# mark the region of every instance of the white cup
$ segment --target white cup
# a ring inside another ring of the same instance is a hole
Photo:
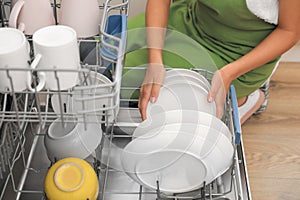
[[[85,38],[97,35],[99,34],[100,14],[98,1],[96,0],[62,0],[61,2],[60,15],[59,23],[62,25],[66,25],[71,27],[75,29],[79,38]]]
[[[30,72],[30,63],[29,65],[30,58],[29,54],[30,48],[29,44],[26,38],[22,32],[16,29],[12,28],[0,28],[0,87],[0,91],[5,91],[14,89],[15,92],[19,92],[24,90],[29,89],[33,91],[36,90],[31,87],[32,80],[32,76]],[[43,87],[45,83],[45,73],[39,73],[40,80],[36,88],[37,91],[40,91]],[[32,68],[35,68],[35,65],[33,63]],[[17,68],[19,69],[12,69]],[[11,78],[10,80],[9,75]]]
[[[48,158],[53,161],[56,159],[60,159],[68,157],[75,157],[79,158],[84,159],[91,155],[100,143],[102,136],[102,131],[99,124],[95,123],[90,123],[86,124],[86,130],[84,123],[69,122],[65,122],[63,127],[62,122],[58,119],[52,122],[44,139],[44,143],[47,151]]]
[[[37,64],[37,69],[45,69],[46,79],[46,84],[44,88],[52,90],[65,90],[69,89],[73,87],[77,84],[78,74],[76,70],[80,69],[79,48],[77,42],[77,36],[75,31],[70,27],[59,25],[54,26],[48,26],[38,30],[33,35],[33,45],[35,57],[40,58],[39,62]],[[57,70],[57,78],[54,71],[54,70]]]
[[[56,24],[55,23],[55,21],[52,8],[49,0],[20,0],[16,1],[13,1],[14,6],[12,8],[9,20],[9,26],[15,28],[17,28],[22,31],[27,35],[31,35],[37,30],[43,27]]]

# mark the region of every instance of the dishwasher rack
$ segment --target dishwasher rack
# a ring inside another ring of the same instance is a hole
[[[49,168],[53,164],[47,157],[43,141],[49,124],[59,117],[64,122],[73,121],[82,122],[86,124],[95,123],[102,127],[103,133],[102,141],[93,154],[87,160],[94,168],[99,178],[99,200],[154,200],[197,199],[250,200],[251,198],[240,127],[238,118],[234,88],[230,89],[225,108],[225,114],[223,120],[230,129],[232,134],[232,141],[235,145],[235,152],[232,166],[220,177],[196,191],[182,194],[164,194],[159,189],[159,181],[156,190],[149,190],[131,180],[120,168],[120,152],[125,145],[132,140],[132,133],[141,121],[136,100],[120,99],[120,91],[125,90],[135,90],[139,88],[126,88],[121,86],[121,80],[125,48],[125,42],[118,36],[107,33],[107,26],[110,15],[117,13],[127,15],[129,4],[128,0],[113,4],[114,0],[108,0],[98,8],[104,10],[101,25],[99,37],[78,40],[79,47],[85,46],[94,47],[96,52],[94,62],[82,61],[81,70],[75,70],[81,78],[77,86],[67,91],[54,91],[46,90],[31,92],[25,91],[21,92],[7,91],[1,94],[0,101],[0,200],[13,199],[46,199],[43,188],[43,180]],[[77,99],[84,106],[84,100],[108,99],[108,103],[106,107],[91,111],[83,109],[77,112],[65,112],[69,101],[64,102],[64,96],[71,97],[79,92],[81,96]],[[97,85],[89,85],[88,80],[94,79],[95,71],[109,75],[112,83]],[[11,3],[1,0],[1,26],[7,26],[6,13]],[[54,95],[58,96],[59,102],[59,112],[54,112],[51,100]],[[210,80],[212,73],[199,69],[192,69],[200,73]],[[106,88],[109,92],[102,94],[95,92],[98,88]],[[11,70],[22,70],[17,68],[13,69],[0,68],[0,70],[5,71],[9,77]],[[61,5],[54,0],[52,4],[55,12]],[[33,77],[36,78],[36,73],[42,70],[36,69],[30,71]],[[44,71],[50,71],[56,73],[66,70],[45,69]],[[95,120],[91,120],[90,115],[97,116]],[[108,74],[107,67],[111,69]],[[145,70],[136,68],[133,70]],[[28,37],[29,42],[32,38]]]
[[[36,122],[40,123],[47,122],[51,122],[57,118],[57,113],[50,109],[48,105],[51,100],[50,96],[57,95],[60,104],[65,103],[62,98],[76,95],[78,98],[74,99],[82,105],[80,111],[71,113],[65,113],[66,108],[61,105],[59,113],[61,120],[65,121],[72,120],[79,120],[84,121],[89,115],[96,115],[99,122],[103,122],[111,116],[110,119],[114,119],[117,114],[119,106],[119,95],[121,83],[123,62],[124,58],[126,41],[121,36],[126,38],[126,34],[120,33],[111,34],[106,31],[110,17],[114,11],[122,12],[127,16],[128,5],[128,1],[116,4],[111,4],[112,0],[107,0],[103,6],[99,6],[99,9],[103,9],[102,21],[100,25],[100,35],[86,39],[78,39],[79,50],[88,48],[93,49],[95,59],[91,62],[81,59],[81,69],[72,70],[51,68],[39,69],[9,68],[4,67],[0,68],[0,72],[6,73],[10,83],[11,90],[1,92],[3,101],[1,103],[2,110],[0,114],[1,122]],[[30,92],[30,91],[15,92],[12,78],[10,74],[18,71],[29,72],[32,76],[34,86],[38,82],[36,74],[40,72],[53,73],[59,89],[60,86],[58,74],[64,72],[71,72],[78,73],[79,81],[75,87],[67,91],[58,90],[56,91],[46,90]],[[83,101],[90,100],[102,99],[107,98],[109,102],[107,107],[97,109],[91,111],[85,110]],[[97,84],[97,76],[95,72],[104,73],[109,74],[110,83]],[[30,97],[35,101],[34,110],[29,109]],[[31,51],[30,53],[33,60],[33,52],[31,36],[26,36],[31,46]],[[5,109],[12,101],[14,106],[13,110]],[[1,0],[1,7],[9,6],[10,4]],[[106,93],[100,93],[96,91],[99,89],[107,89]],[[54,10],[59,9],[60,5],[54,2]],[[26,104],[20,109],[15,105]],[[106,65],[109,65],[111,70],[108,71]],[[8,8],[3,8],[1,14]],[[25,98],[18,98],[21,94]],[[1,21],[6,22],[6,19],[1,19]],[[5,13],[0,16],[8,16]]]
[[[158,181],[156,190],[149,190],[131,180],[122,170],[121,164],[119,159],[123,148],[132,140],[132,133],[141,121],[139,111],[136,106],[131,106],[138,102],[128,102],[128,99],[121,99],[121,105],[128,105],[121,108],[118,117],[112,127],[107,127],[104,142],[102,149],[102,154],[105,158],[101,159],[102,166],[99,169],[99,175],[101,182],[100,199],[114,200],[118,199],[139,200],[182,200],[186,199],[195,200],[204,200],[208,199],[212,200],[216,199],[223,200],[250,200],[251,196],[242,141],[241,131],[239,122],[235,92],[234,88],[232,85],[226,101],[224,116],[223,116],[222,120],[229,128],[232,134],[231,139],[235,147],[235,151],[232,166],[222,175],[209,184],[204,185],[201,189],[187,193],[177,194],[165,194],[160,191]],[[209,72],[201,69],[191,69],[197,71],[209,79],[213,74]],[[121,90],[135,90],[139,88],[126,88],[122,87]],[[135,70],[143,70],[142,68],[138,69],[130,69]]]
[[[123,147],[132,140],[132,133],[141,121],[139,112],[135,105],[136,101],[130,103],[126,100],[121,99],[121,107],[117,118],[112,124],[102,124],[103,131],[104,129],[101,145],[96,149],[95,154],[86,159],[94,168],[98,175],[100,186],[98,199],[103,200],[111,200],[124,199],[129,200],[133,199],[138,200],[159,200],[208,199],[239,200],[241,199],[250,200],[251,196],[248,181],[243,149],[242,142],[239,143],[238,137],[240,133],[239,124],[235,122],[236,115],[235,106],[236,105],[234,88],[231,87],[230,94],[227,98],[224,117],[222,119],[230,129],[232,134],[232,142],[236,143],[233,164],[226,172],[211,183],[206,185],[198,190],[189,193],[168,195],[160,192],[159,187],[159,182],[156,190],[149,190],[131,180],[122,170],[119,158]],[[10,144],[18,144],[17,148],[13,156],[13,163],[8,165],[17,167],[19,162],[25,161],[24,158],[28,158],[25,168],[27,171],[26,175],[20,175],[22,183],[22,177],[24,177],[21,189],[17,186],[18,178],[18,168],[11,169],[9,172],[13,183],[12,187],[16,187],[13,191],[17,193],[16,199],[45,199],[45,195],[43,191],[43,180],[49,167],[53,164],[48,160],[43,142],[46,129],[42,128],[38,133],[39,126],[35,123],[25,123],[27,127],[23,127],[23,132],[19,133],[18,125],[6,123],[9,129],[6,133],[13,133],[11,137],[7,137],[6,142],[6,150],[8,146],[14,147]],[[32,145],[29,152],[24,151],[27,145]],[[10,197],[8,193],[3,193],[2,199],[8,199],[6,195]]]
[[[44,144],[41,140],[44,136],[50,123],[57,119],[63,122],[80,122],[84,123],[85,127],[90,123],[107,124],[113,123],[119,111],[120,93],[121,82],[126,42],[126,32],[111,32],[109,31],[119,24],[111,24],[110,19],[114,16],[122,16],[126,23],[129,5],[129,1],[121,0],[109,0],[99,4],[99,11],[102,12],[102,21],[99,25],[100,35],[89,38],[78,38],[78,45],[80,53],[81,65],[80,69],[74,70],[68,70],[52,68],[44,69],[32,69],[0,67],[0,72],[7,75],[11,88],[0,92],[0,199],[25,199],[24,195],[29,195],[29,199],[36,194],[43,194],[43,188],[39,189],[35,187],[26,188],[26,183],[32,179],[31,174],[36,174],[36,177],[41,177],[53,163],[49,162],[48,157],[44,157],[44,165],[34,166],[32,164],[33,159],[37,153],[37,148],[40,144]],[[60,88],[60,84],[58,74],[64,72],[69,72],[78,73],[79,78],[76,86],[66,91],[60,90],[54,91],[50,90],[32,91],[25,90],[20,92],[15,91],[13,81],[11,74],[17,71],[31,74],[34,86],[38,81],[37,73],[42,72],[53,73],[56,78],[57,87]],[[7,27],[12,2],[9,0],[0,0],[0,27]],[[90,109],[86,109],[87,102],[95,102],[98,100],[103,100],[103,105]],[[52,5],[57,23],[57,10],[60,9],[60,4],[56,0],[52,0]],[[31,36],[26,36],[30,46],[30,55],[32,61],[34,56]],[[93,60],[82,58],[83,51],[87,49],[90,50],[88,55],[92,54]],[[79,107],[74,110],[70,106],[73,101]],[[57,107],[55,111],[54,107],[54,95]],[[40,156],[39,161],[43,161],[43,156]],[[42,182],[38,185],[43,186]]]

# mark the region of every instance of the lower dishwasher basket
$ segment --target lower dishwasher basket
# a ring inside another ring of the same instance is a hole
[[[181,194],[165,194],[159,191],[159,187],[155,190],[150,190],[136,183],[122,171],[120,161],[120,154],[122,149],[132,138],[132,133],[141,121],[140,115],[136,106],[121,101],[121,107],[117,119],[113,122],[109,124],[102,124],[103,133],[102,142],[96,150],[90,157],[86,159],[94,168],[99,178],[99,200],[148,200],[199,199],[250,200],[251,197],[244,154],[243,145],[238,117],[234,88],[231,87],[225,108],[225,116],[223,120],[231,130],[232,134],[232,140],[235,145],[234,161],[231,167],[221,176],[198,190],[192,192]],[[46,150],[44,146],[44,136],[47,128],[35,122],[27,122],[23,124],[22,133],[13,122],[4,124],[5,129],[6,127],[5,141],[7,152],[1,152],[1,156],[13,156],[12,163],[1,163],[1,168],[8,173],[7,178],[0,182],[1,192],[0,199],[21,199],[23,200],[46,199],[43,188],[45,175],[52,164],[47,157]],[[8,150],[15,147],[14,155],[10,155]],[[1,177],[5,177],[4,173]]]
[[[132,133],[141,121],[140,114],[136,107],[121,107],[117,120],[112,127],[108,127],[105,137],[105,142],[103,145],[103,154],[101,159],[106,165],[99,169],[100,171],[100,178],[101,184],[100,199],[115,200],[119,199],[134,200],[161,200],[202,199],[245,200],[250,200],[251,196],[247,173],[246,165],[241,134],[241,129],[238,116],[237,105],[234,87],[231,86],[230,90],[225,107],[225,114],[222,120],[224,121],[231,131],[232,135],[232,140],[235,145],[235,150],[233,164],[224,174],[216,179],[211,183],[206,185],[198,190],[186,193],[178,194],[165,194],[159,191],[159,183],[157,183],[157,190],[150,190],[136,183],[123,172],[122,169],[119,156],[122,150],[132,139]],[[129,101],[124,104],[130,105]]]

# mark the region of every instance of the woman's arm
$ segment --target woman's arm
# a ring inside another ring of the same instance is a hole
[[[146,109],[149,101],[153,103],[155,102],[158,96],[160,88],[164,78],[165,74],[165,70],[163,64],[162,55],[162,51],[164,44],[166,28],[167,27],[169,11],[170,4],[170,0],[148,0],[146,8],[146,23],[147,33],[148,55],[148,61],[149,65],[145,76],[143,84],[140,90],[139,107],[143,120],[146,119]]]
[[[278,27],[256,47],[251,51],[239,59],[225,66],[217,72],[214,78],[212,88],[208,97],[209,101],[215,100],[217,104],[218,115],[219,117],[222,115],[224,102],[225,102],[225,96],[228,90],[230,84],[233,80],[246,73],[254,69],[267,63],[272,60],[281,55],[295,45],[300,38],[300,0],[279,0],[279,20]],[[223,87],[219,86],[223,83]],[[224,91],[221,91],[220,87]]]
[[[232,81],[241,75],[262,65],[272,60],[281,55],[292,47],[296,44],[300,37],[300,0],[279,0],[279,20],[278,27],[266,38],[255,48],[247,54],[241,58],[231,63],[223,68],[222,69],[223,72],[230,75]]]
[[[170,0],[149,0],[147,1],[146,12],[146,19],[147,37],[149,61],[153,62],[162,63],[162,51],[164,44],[166,27],[167,27],[169,11],[170,4]]]

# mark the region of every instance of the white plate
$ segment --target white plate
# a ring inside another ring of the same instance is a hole
[[[216,116],[216,107],[215,102],[209,103],[207,100],[207,92],[202,88],[195,84],[189,83],[190,84],[175,83],[170,85],[164,86],[161,87],[159,95],[155,103],[149,103],[147,109],[147,113],[146,111],[148,117],[155,114],[172,110],[193,110],[205,112]]]
[[[183,76],[171,76],[166,78],[165,77],[163,85],[167,86],[175,83],[186,84],[195,84],[200,87],[204,89],[207,95],[210,90],[211,89],[207,86],[201,81],[200,80],[193,77]]]
[[[166,78],[173,76],[184,76],[193,77],[198,79],[204,83],[208,88],[210,88],[210,84],[209,82],[204,76],[197,72],[193,71],[189,69],[176,68],[174,69],[168,70],[166,73],[165,79]]]
[[[150,130],[143,135],[138,137],[138,139],[142,139],[146,140],[156,136],[156,135],[163,134],[166,132],[170,131],[178,133],[186,133],[191,135],[195,135],[202,138],[206,141],[216,141],[216,143],[221,136],[221,135],[226,137],[228,141],[229,142],[225,143],[230,145],[228,146],[232,146],[231,140],[224,135],[224,133],[217,130],[212,127],[207,126],[207,125],[191,123],[175,123],[171,124],[167,124],[161,127],[154,128]],[[210,153],[215,146],[208,146],[205,143],[204,147],[205,147],[201,153],[201,157],[205,157],[206,155]]]
[[[162,127],[163,127],[169,124],[181,123],[185,123],[198,124],[205,125],[211,127],[216,130],[225,134],[227,138],[231,140],[232,135],[229,129],[223,121],[212,115],[204,112],[189,110],[173,110],[165,112],[164,112],[149,116],[148,118],[139,124],[133,133],[133,138],[139,137],[150,131],[155,128]]]
[[[69,111],[70,107],[71,100],[71,96],[66,94],[62,92],[61,95],[61,100],[60,102],[59,95],[60,94],[56,94],[52,95],[51,99],[51,103],[53,110],[56,114],[60,114],[62,110],[64,114],[65,113]],[[61,111],[60,105],[62,105],[62,109]]]
[[[159,180],[161,191],[167,193],[179,193],[191,191],[201,187],[204,181],[208,184],[228,169],[232,163],[234,148],[228,138],[223,134],[209,127],[201,125],[188,125],[182,130],[187,130],[187,126],[195,126],[189,129],[195,129],[194,132],[187,133],[182,131],[178,131],[178,127],[183,126],[180,124],[172,126],[164,127],[163,134],[160,129],[153,130],[130,142],[125,148],[121,158],[123,168],[126,173],[134,180],[148,188],[152,189],[156,189],[156,181]],[[174,184],[168,184],[172,182]]]
[[[108,86],[104,87],[99,87],[99,85],[110,84],[112,83],[108,78],[101,74],[96,72],[91,71],[85,82],[86,86],[86,87],[91,86],[93,88],[89,89],[80,86],[80,89],[76,87],[74,88],[75,95],[72,96],[73,102],[72,107],[73,105],[72,111],[78,112],[83,111],[89,112],[97,111],[97,109],[100,109],[104,107],[102,106],[107,106],[105,107],[111,106],[110,101],[108,98],[97,98],[101,96],[102,95],[112,94],[111,87]],[[83,80],[80,81],[83,82]]]
[[[96,87],[91,89],[83,88],[76,91],[76,87],[73,95],[62,93],[61,96],[61,103],[63,106],[63,111],[66,113],[73,113],[71,112],[77,113],[84,112],[88,113],[99,112],[99,109],[102,109],[104,106],[107,107],[112,105],[111,100],[107,98],[96,98],[104,94],[111,94],[111,87]],[[91,71],[85,80],[83,75],[81,75],[80,85],[86,85],[86,87],[90,86],[94,86],[106,84],[110,84],[112,83],[108,78],[101,74],[96,72]],[[51,98],[52,107],[55,113],[60,114],[61,112],[60,107],[59,94],[54,94]],[[112,113],[107,113],[110,114]]]
[[[176,83],[185,83],[183,82],[189,83],[193,83],[201,87],[208,93],[210,90],[210,85],[208,85],[207,81],[205,82],[196,77],[188,75],[180,74],[176,75],[171,74],[173,75],[166,76],[164,80],[164,85],[168,85]]]

